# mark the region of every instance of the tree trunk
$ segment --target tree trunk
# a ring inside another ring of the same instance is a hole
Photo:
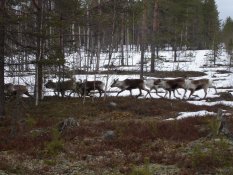
[[[5,1],[3,0],[1,1],[0,2],[0,17],[2,20],[0,22],[0,118],[4,117],[5,113],[5,103],[4,86],[4,72],[5,50],[5,25],[4,20],[5,14]]]
[[[59,45],[61,56],[60,54],[62,61],[62,81],[64,81],[65,75],[65,71],[64,73],[65,68],[64,63],[64,56],[65,58],[64,53],[64,35],[63,28],[60,28],[59,33]],[[60,20],[62,24],[63,22],[63,15],[61,12],[60,16]]]
[[[154,4],[153,19],[153,20],[152,37],[153,35],[152,39],[151,48],[151,72],[154,73],[155,71],[155,50],[156,44],[154,44],[159,42],[156,42],[157,38],[154,38],[158,36],[157,34],[158,32],[159,25],[159,21],[158,14],[159,16],[158,0],[155,0]]]
[[[154,73],[155,71],[155,46],[154,41],[151,45],[151,73]]]
[[[96,72],[100,71],[99,70],[100,62],[100,55],[101,51],[100,46],[101,42],[100,41],[101,37],[100,39],[100,30],[101,32],[100,28],[100,24],[98,24],[97,35],[97,55],[96,68]],[[98,11],[100,17],[101,15],[100,0],[98,0]]]
[[[141,59],[140,74],[140,78],[143,79],[144,69],[144,59],[145,45],[146,29],[146,20],[147,16],[146,5],[146,0],[144,0],[143,3],[144,8],[143,13],[142,20],[141,35]]]
[[[145,48],[144,43],[142,43],[141,46],[141,58],[140,71],[140,79],[143,79],[144,71],[144,53],[145,51],[144,46]]]
[[[38,105],[39,101],[40,100],[42,99],[43,81],[43,75],[42,71],[43,71],[42,59],[43,55],[42,51],[43,47],[42,40],[42,26],[43,12],[43,8],[42,1],[38,0],[33,0],[33,3],[36,8],[37,12],[37,34],[38,32],[39,36],[37,36],[37,43],[36,60],[36,70],[35,87],[35,94],[36,100],[35,104]]]
[[[100,46],[100,35],[99,37],[100,34],[98,30],[98,32],[97,36],[98,34],[97,39],[97,51],[96,55],[97,53],[96,67],[96,72],[100,71],[99,70],[100,62],[100,55],[101,51]]]
[[[107,96],[106,91],[107,93],[107,86],[109,79],[109,66],[111,62],[112,58],[113,48],[113,44],[115,31],[116,25],[116,0],[113,0],[114,5],[113,12],[112,28],[111,31],[111,38],[109,48],[109,53],[108,64],[108,68],[106,81],[104,93],[104,100],[106,100]]]
[[[175,46],[173,47],[174,55],[174,62],[177,62],[177,47]]]
[[[121,35],[120,33],[121,37],[121,66],[124,66],[124,24],[123,19],[124,21],[124,16],[122,17],[121,26]]]

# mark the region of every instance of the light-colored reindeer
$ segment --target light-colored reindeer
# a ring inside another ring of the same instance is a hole
[[[184,98],[187,91],[188,90],[190,90],[191,91],[189,96],[188,99],[192,96],[195,91],[203,89],[205,94],[203,98],[205,99],[207,95],[207,92],[208,88],[214,88],[216,93],[217,93],[216,87],[213,84],[213,80],[208,79],[206,78],[197,80],[193,80],[186,78],[185,81],[185,92],[183,98]]]

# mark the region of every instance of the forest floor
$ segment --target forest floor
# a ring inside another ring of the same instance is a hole
[[[7,102],[7,116],[0,121],[0,174],[57,174],[78,175],[91,174],[96,175],[113,174],[150,175],[154,174],[163,175],[173,175],[177,174],[181,175],[204,174],[233,174],[233,144],[232,140],[217,132],[218,123],[216,115],[198,116],[189,117],[179,120],[174,119],[182,112],[191,112],[203,110],[216,113],[221,109],[228,113],[227,120],[231,124],[229,127],[233,132],[232,108],[219,104],[213,106],[197,105],[191,104],[181,100],[157,99],[138,99],[131,97],[86,98],[84,104],[82,98],[66,98],[46,97],[36,108],[29,98],[23,98]],[[75,122],[61,128],[64,120],[71,118]]]

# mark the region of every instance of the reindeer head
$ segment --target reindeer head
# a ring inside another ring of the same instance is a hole
[[[4,93],[9,93],[14,91],[14,85],[12,83],[8,83],[4,85]]]
[[[45,87],[51,89],[49,88],[54,88],[55,84],[56,83],[52,82],[52,80],[48,80],[48,81],[45,85]]]
[[[117,84],[119,79],[114,79],[112,84],[111,87],[118,87],[118,85]]]

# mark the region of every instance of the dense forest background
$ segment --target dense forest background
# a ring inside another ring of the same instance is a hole
[[[35,95],[37,100],[42,99],[42,88],[45,75],[52,71],[58,75],[61,79],[67,76],[65,64],[67,60],[65,58],[74,53],[78,53],[77,60],[84,60],[85,65],[75,65],[73,70],[76,74],[82,70],[91,71],[98,73],[100,68],[100,54],[104,52],[108,54],[109,66],[111,63],[112,53],[117,52],[122,52],[121,65],[127,64],[123,55],[126,50],[132,50],[141,51],[141,60],[143,63],[145,51],[151,52],[151,64],[150,71],[154,72],[156,68],[154,63],[156,59],[159,59],[159,51],[170,47],[174,53],[174,61],[177,61],[177,51],[186,49],[193,50],[207,49],[213,51],[214,61],[218,56],[218,51],[223,45],[232,60],[233,42],[233,21],[230,17],[224,21],[219,20],[216,4],[214,0],[115,0],[27,0],[0,0],[0,114],[4,114],[4,76],[6,72],[11,72],[13,76],[17,76],[22,72],[26,72],[35,75]],[[90,63],[95,67],[89,67]]]

